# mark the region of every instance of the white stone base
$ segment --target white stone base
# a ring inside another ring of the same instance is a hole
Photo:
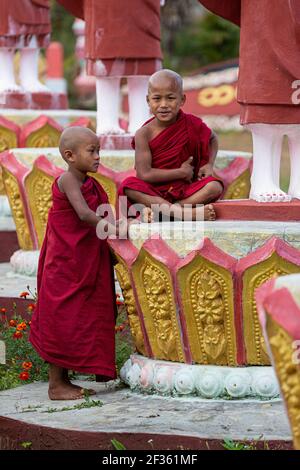
[[[276,376],[271,366],[259,367],[231,367],[207,365],[190,365],[149,359],[139,355],[134,354],[130,358],[124,365],[120,372],[121,379],[134,390],[150,394],[156,394],[168,396],[196,396],[209,399],[245,399],[250,398],[258,400],[270,400],[279,398],[279,388]]]
[[[31,251],[17,250],[12,256],[10,260],[10,264],[13,272],[23,276],[29,277],[33,277],[37,275],[38,263],[39,256],[40,252],[38,251]]]
[[[3,195],[0,195],[0,218],[5,217],[11,217],[11,211],[8,200],[7,196]]]

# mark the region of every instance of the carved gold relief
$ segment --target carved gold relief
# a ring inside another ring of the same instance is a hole
[[[29,227],[23,202],[21,196],[17,179],[8,171],[4,168],[2,168],[2,172],[6,193],[8,197],[12,213],[16,227],[17,235],[19,244],[21,249],[26,250],[33,250],[33,242],[31,238]]]
[[[16,133],[9,129],[2,126],[0,126],[0,152],[2,152],[9,149],[18,147],[18,143]]]
[[[0,195],[5,195],[6,193],[3,180],[2,172],[2,168],[0,166]]]
[[[237,365],[236,352],[236,342],[234,322],[233,286],[231,273],[200,256],[197,256],[186,266],[179,270],[178,275],[179,287],[187,325],[187,330],[193,361],[200,364],[233,365]]]
[[[48,124],[46,124],[36,131],[32,132],[26,139],[26,146],[29,147],[57,147],[59,142],[61,132],[56,129]]]
[[[117,188],[115,182],[111,179],[99,173],[89,173],[89,176],[93,177],[94,179],[100,183],[107,195],[109,200],[109,202],[112,206],[116,207],[117,197]]]
[[[250,188],[250,173],[249,169],[247,169],[237,178],[230,184],[226,191],[224,195],[224,199],[245,199],[249,198]]]
[[[166,267],[161,263],[150,256],[146,251],[142,249],[138,258],[134,264],[132,269],[135,286],[143,311],[144,320],[152,351],[156,359],[184,362],[185,359],[181,342],[180,328],[178,322],[171,275]]]
[[[273,253],[268,259],[249,268],[245,272],[243,276],[243,291],[242,296],[243,314],[244,338],[246,349],[247,364],[256,365],[269,365],[270,363],[263,337],[259,321],[255,298],[255,290],[262,284],[272,278],[283,275],[295,273],[299,273],[300,269],[299,266],[293,264],[280,257],[277,253]]]
[[[282,393],[285,401],[292,430],[295,449],[300,450],[300,367],[299,360],[296,356],[296,351],[293,345],[293,340],[287,332],[273,320],[271,316],[267,314],[267,332],[274,362],[274,364],[279,381]]]
[[[0,126],[0,153],[11,148],[15,148],[18,147],[18,143],[16,134],[13,131],[2,126]],[[0,195],[2,195],[6,194],[2,177],[2,172],[0,167]]]
[[[147,355],[144,343],[144,339],[140,322],[138,314],[136,307],[134,295],[128,270],[126,266],[121,259],[117,256],[119,263],[115,267],[115,269],[119,283],[121,287],[123,295],[128,317],[129,324],[137,352],[138,352],[145,356]]]
[[[34,226],[37,234],[39,248],[42,245],[46,228],[49,210],[52,204],[52,186],[54,179],[53,177],[34,167],[30,174],[27,177],[25,181],[25,185],[31,211]]]

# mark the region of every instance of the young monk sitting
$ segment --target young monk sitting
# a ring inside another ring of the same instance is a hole
[[[88,172],[96,172],[99,165],[99,139],[91,130],[79,127],[71,127],[62,132],[59,147],[62,156],[68,165],[68,170],[53,183],[53,204],[49,213],[47,229],[39,260],[38,277],[38,296],[37,307],[32,319],[30,340],[41,357],[49,363],[49,398],[53,400],[68,400],[82,398],[85,393],[94,394],[94,390],[84,390],[69,381],[68,370],[97,375],[96,380],[104,381],[116,378],[115,365],[115,299],[111,260],[107,240],[97,238],[96,227],[101,219],[95,214],[99,205],[108,202],[107,195],[99,184],[91,177],[87,176]]]
[[[147,100],[150,110],[154,117],[145,123],[136,133],[134,142],[135,148],[135,164],[137,176],[125,179],[120,188],[119,194],[128,196],[130,202],[144,205],[153,208],[163,204],[164,210],[171,211],[175,218],[183,219],[212,220],[216,218],[213,206],[209,203],[218,199],[223,190],[222,182],[213,176],[213,168],[218,148],[217,137],[204,123],[201,119],[190,114],[186,114],[181,110],[186,98],[183,93],[182,78],[176,73],[170,70],[162,70],[150,76]],[[184,210],[184,205],[191,205],[193,209]],[[200,209],[197,205],[203,205]]]

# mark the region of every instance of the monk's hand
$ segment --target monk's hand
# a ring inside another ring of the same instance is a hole
[[[192,164],[193,160],[193,157],[191,156],[181,165],[180,169],[182,173],[182,174],[181,178],[189,182],[192,182],[194,174],[194,168]]]
[[[202,166],[199,170],[198,175],[198,180],[200,180],[209,176],[212,176],[213,174],[213,165],[210,164],[210,163],[206,163],[208,164]]]

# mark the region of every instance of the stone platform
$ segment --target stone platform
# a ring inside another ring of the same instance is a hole
[[[22,441],[32,442],[31,450],[83,449],[87,450],[112,449],[110,439],[116,439],[123,443],[128,450],[175,449],[223,449],[222,443],[225,438],[240,441],[259,441],[257,448],[286,449],[292,448],[290,431],[283,404],[280,400],[272,403],[267,402],[206,400],[197,398],[182,399],[139,395],[118,386],[116,382],[110,382],[106,384],[97,384],[90,382],[76,382],[82,386],[95,388],[98,392],[92,399],[101,401],[104,406],[62,411],[62,408],[77,406],[80,401],[61,402],[49,400],[47,396],[47,383],[37,382],[14,389],[0,392],[0,437],[1,449],[20,449]]]
[[[29,109],[1,109],[0,115],[5,118],[12,121],[17,124],[26,124],[34,119],[38,118],[42,115],[53,119],[59,123],[60,125],[65,126],[76,120],[80,118],[86,118],[90,119],[95,122],[96,120],[96,111],[90,111],[71,109],[66,109],[62,110],[56,109],[48,110],[44,109],[43,111],[35,109],[27,110]]]
[[[267,202],[261,203],[247,199],[243,199],[239,200],[235,199],[236,200],[222,200],[213,204],[216,211],[217,219],[222,220],[257,221],[271,221],[284,222],[300,221],[300,199],[295,199],[288,203],[278,202]]]
[[[6,93],[0,93],[0,110],[4,109],[4,114],[7,109],[12,109],[17,112],[18,110],[22,110],[26,109],[29,114],[33,110],[37,110],[41,113],[44,110],[68,110],[68,98],[65,93],[45,92],[27,93],[29,92],[8,92]]]
[[[15,302],[18,314],[23,315],[25,318],[27,314],[27,309],[28,305],[34,301],[33,297],[29,295],[26,300],[19,297],[21,293],[28,290],[26,286],[29,286],[31,291],[35,293],[36,285],[36,278],[34,277],[29,278],[29,277],[17,275],[13,273],[10,263],[0,263],[0,308],[6,308],[7,312],[7,316],[10,318],[13,314],[12,307]]]

